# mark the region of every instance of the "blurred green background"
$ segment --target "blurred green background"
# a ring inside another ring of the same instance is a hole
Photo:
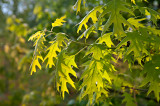
[[[82,11],[77,15],[73,7],[76,1],[77,0],[0,0],[0,106],[36,106],[40,105],[44,106],[63,105],[84,105],[88,102],[85,100],[78,102],[78,92],[71,88],[70,96],[68,94],[64,101],[57,92],[54,86],[54,78],[53,69],[49,69],[43,68],[31,76],[30,73],[29,67],[31,63],[33,54],[33,42],[28,42],[28,38],[33,34],[38,31],[42,30],[46,28],[49,29],[51,28],[51,24],[55,19],[65,15],[67,16],[66,21],[67,21],[62,28],[56,28],[55,32],[64,32],[69,35],[70,38],[74,40],[78,38],[77,29],[76,25],[94,6],[103,4],[108,0],[87,0],[86,7],[82,6]],[[137,5],[147,6],[159,11],[159,0],[148,0],[149,3],[140,3]],[[89,39],[91,43],[94,37]],[[77,64],[81,63],[77,59]]]

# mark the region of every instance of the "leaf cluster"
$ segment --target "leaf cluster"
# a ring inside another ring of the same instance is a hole
[[[135,0],[132,0],[128,2],[125,0],[108,0],[106,4],[94,7],[81,21],[78,25],[77,33],[83,30],[82,34],[78,38],[77,40],[72,40],[65,34],[61,32],[57,33],[54,32],[54,27],[62,26],[65,21],[66,16],[60,18],[55,21],[52,25],[51,31],[40,31],[30,37],[29,40],[35,40],[34,46],[35,46],[33,61],[31,65],[31,74],[36,71],[36,65],[41,70],[41,66],[39,60],[42,60],[42,64],[46,62],[46,67],[53,68],[51,67],[55,66],[55,70],[56,84],[57,90],[61,93],[63,98],[65,97],[65,92],[69,93],[67,84],[71,85],[73,88],[77,89],[74,82],[72,76],[73,76],[81,82],[80,86],[78,89],[81,90],[80,96],[80,100],[88,96],[88,105],[98,103],[104,94],[106,98],[110,98],[109,94],[111,89],[114,90],[122,91],[124,97],[125,97],[122,103],[126,102],[126,105],[131,106],[137,105],[136,96],[140,94],[138,89],[148,84],[148,96],[152,91],[159,102],[160,82],[159,77],[160,73],[159,66],[160,68],[159,59],[160,41],[159,34],[160,30],[157,29],[157,21],[160,17],[160,14],[154,10],[146,7],[141,7],[137,5]],[[141,76],[136,76],[142,78],[140,82],[133,81],[133,77],[125,74],[129,71],[134,71],[133,66],[140,67],[141,72]],[[72,42],[80,44],[85,47],[75,54],[69,55],[70,52],[66,50],[68,50]],[[84,54],[84,58],[89,58],[85,63],[81,64],[83,68],[78,68],[75,61],[77,55],[86,50]],[[117,70],[116,66],[120,60],[127,63],[129,68],[126,72]],[[48,32],[55,35],[53,40],[49,42],[51,46],[47,47],[45,46],[46,39],[45,38],[49,36],[45,33]],[[77,1],[74,7],[77,8],[77,15],[80,11],[81,3],[85,5],[86,1],[84,0],[77,0]],[[96,40],[92,44],[87,44],[87,40],[90,40],[91,35],[95,37]],[[83,73],[80,78],[77,77],[75,70],[79,70]],[[139,11],[142,16],[136,16],[135,11]],[[85,43],[80,42],[84,37]],[[145,24],[150,21],[152,25]],[[150,19],[145,18],[143,17],[150,16]],[[43,52],[46,56],[41,56]],[[127,13],[128,14],[126,17],[123,15]],[[89,25],[89,23],[92,19],[92,21]],[[143,0],[146,2],[148,0]],[[43,50],[47,48],[46,51]],[[129,88],[129,90],[125,88]]]

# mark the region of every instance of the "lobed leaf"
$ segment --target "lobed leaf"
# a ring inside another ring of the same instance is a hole
[[[101,96],[101,94],[103,94],[107,97],[108,97],[108,93],[107,89],[112,82],[112,78],[109,73],[110,72],[115,71],[114,66],[109,62],[113,59],[114,60],[111,55],[110,52],[103,48],[99,45],[98,44],[94,44],[87,54],[89,53],[93,53],[92,58],[92,59],[85,63],[85,70],[81,76],[80,80],[84,79],[83,80],[83,83],[81,85],[79,89],[82,89],[81,95],[80,99],[81,99],[87,95],[88,95],[89,100],[89,104],[93,104],[94,99],[95,101],[99,99]],[[100,55],[99,53],[100,51]],[[101,58],[102,57],[104,58]]]
[[[36,67],[37,65],[40,70],[41,68],[41,66],[38,59],[41,59],[43,62],[43,56],[42,58],[41,53],[45,47],[44,43],[45,39],[44,34],[45,36],[45,33],[41,31],[38,31],[38,32],[30,37],[29,40],[35,40],[34,47],[35,45],[34,56],[33,54],[33,59],[32,63],[30,67],[31,71],[31,76],[33,72],[36,72]]]
[[[129,5],[127,3],[120,0],[113,0],[109,2],[108,2],[106,6],[106,10],[105,8],[103,15],[104,14],[110,13],[109,19],[108,19],[103,28],[102,35],[105,34],[109,27],[113,24],[114,24],[113,30],[113,34],[116,34],[120,36],[120,35],[125,34],[124,31],[122,24],[128,25],[130,27],[134,30],[134,27],[124,18],[120,12],[123,11],[123,12],[127,12],[133,15],[135,14],[131,11],[131,10],[126,7],[127,6]]]
[[[95,44],[90,47],[92,48],[89,48],[89,49],[86,53],[85,55],[91,54],[92,52],[92,57],[97,60],[99,60],[103,57],[102,48],[101,50],[101,45]]]
[[[53,28],[57,26],[62,26],[64,22],[66,22],[64,19],[67,17],[65,16],[64,16],[59,19],[55,19],[57,20],[53,23],[52,24],[52,28]]]
[[[71,74],[76,77],[77,77],[76,74],[76,72],[72,69],[72,65],[73,66],[77,68],[77,66],[75,62],[75,55],[73,55],[69,56],[65,54],[65,51],[61,51],[59,55],[58,54],[58,58],[56,66],[56,78],[57,82],[56,80],[57,86],[57,90],[61,92],[62,92],[62,97],[64,98],[65,96],[65,92],[69,93],[67,86],[67,83],[69,83],[74,89],[75,87],[74,83],[70,77],[69,73],[70,74]]]
[[[30,73],[32,76],[33,72],[36,72],[36,65],[40,70],[41,68],[41,66],[39,62],[39,59],[43,61],[43,57],[41,56],[38,56],[34,57],[34,58],[30,67],[31,69],[31,73]]]
[[[112,43],[110,36],[112,35],[112,31],[111,33],[107,33],[98,38],[98,42],[99,41],[98,43],[101,43],[105,42],[105,44],[109,47],[111,47],[113,45],[114,47],[113,41]]]
[[[160,77],[159,79],[160,75],[159,77],[160,73],[160,68],[159,70],[160,64],[160,55],[156,55],[152,57],[152,60],[151,60],[144,65],[144,69],[141,74],[144,75],[146,75],[140,86],[141,87],[149,83],[150,83],[149,88],[147,95],[148,95],[153,91],[155,95],[155,96],[157,99],[157,101],[159,101],[160,85],[159,86],[160,82]]]
[[[78,9],[77,10],[76,13],[77,15],[79,11],[80,13],[80,9],[82,0],[77,0],[77,1],[74,6],[74,8]],[[85,6],[86,1],[84,0],[83,1],[83,5]]]
[[[81,79],[83,79],[83,83],[81,84],[80,89],[84,88],[82,87],[86,87],[86,88],[82,94],[81,93],[81,98],[82,98],[87,95],[89,96],[90,105],[91,103],[92,105],[94,93],[98,94],[96,95],[101,95],[101,93],[107,94],[105,95],[108,96],[108,92],[104,89],[104,84],[105,86],[104,82],[103,78],[104,78],[110,82],[111,83],[109,76],[106,76],[106,74],[108,75],[106,71],[103,70],[104,63],[103,65],[103,63],[96,60],[92,60],[88,65],[87,69],[85,71],[81,76]],[[97,97],[97,98],[98,99],[100,96]],[[105,92],[100,92],[103,91]]]
[[[139,10],[143,15],[150,16],[149,20],[150,19],[157,27],[157,20],[160,19],[160,13],[159,13],[152,9],[145,7],[136,7],[138,10],[139,8]]]
[[[82,28],[83,24],[84,25],[86,30],[88,29],[87,23],[90,18],[92,19],[93,23],[96,23],[98,20],[97,16],[97,12],[98,12],[102,13],[103,11],[102,6],[98,6],[96,7],[89,12],[82,20],[79,24],[79,25],[77,32],[78,34],[79,32]]]
[[[130,96],[132,95],[125,92],[123,95],[125,97],[122,102],[122,103],[126,102],[126,106],[136,106],[136,105],[132,96]]]
[[[47,63],[46,68],[49,64],[49,68],[53,68],[51,67],[56,65],[55,64],[53,60],[53,58],[57,59],[57,52],[60,52],[61,51],[61,47],[64,47],[63,43],[64,43],[66,47],[66,41],[64,40],[68,40],[64,33],[57,33],[56,38],[55,36],[55,41],[51,41],[51,43],[50,41],[51,45],[47,50],[48,52],[44,59],[44,61],[47,60]]]
[[[124,55],[126,58],[128,54],[129,55],[133,50],[134,54],[134,58],[139,61],[138,62],[140,65],[141,63],[141,61],[143,57],[143,54],[150,55],[148,51],[146,49],[142,43],[142,42],[146,41],[145,36],[145,34],[140,34],[136,31],[132,32],[128,32],[126,37],[118,44],[116,49],[119,49],[122,45],[126,45],[127,42],[130,41],[130,45]]]
[[[137,30],[139,27],[146,27],[141,23],[139,22],[142,21],[146,20],[146,18],[137,19],[133,18],[129,18],[127,21],[133,25],[134,25]]]

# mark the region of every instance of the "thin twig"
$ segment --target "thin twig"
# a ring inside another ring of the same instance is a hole
[[[80,51],[75,54],[76,55],[77,55],[81,52],[86,48],[88,47],[86,45],[85,47],[80,50]]]
[[[89,44],[76,41],[70,39],[70,41],[76,43],[84,45],[88,45],[88,46],[92,44]]]
[[[134,90],[145,91],[145,92],[149,90],[145,89],[140,89],[132,87],[124,86],[121,87],[129,88]]]
[[[138,106],[138,104],[136,98],[136,90],[133,86],[133,93],[134,99],[136,106]]]

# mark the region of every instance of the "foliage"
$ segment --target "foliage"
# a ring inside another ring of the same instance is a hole
[[[56,2],[41,0],[32,6],[31,7],[35,16],[33,20],[29,17],[23,20],[12,16],[8,17],[6,21],[7,23],[7,29],[14,35],[13,40],[18,39],[19,45],[14,46],[14,48],[10,48],[6,43],[5,48],[5,52],[10,60],[14,57],[15,66],[14,64],[15,69],[25,72],[29,69],[28,63],[31,63],[30,68],[30,73],[32,76],[25,78],[26,73],[21,74],[23,78],[19,77],[20,82],[25,79],[30,79],[28,83],[22,84],[23,90],[15,94],[24,95],[23,100],[19,99],[19,101],[22,101],[22,105],[37,105],[36,102],[40,105],[54,105],[59,104],[64,105],[66,101],[70,105],[117,105],[124,104],[128,106],[143,105],[158,105],[160,90],[160,60],[159,62],[160,57],[159,50],[160,52],[159,23],[160,15],[157,11],[152,9],[148,6],[151,1],[147,0],[98,0],[100,1],[94,0],[91,1],[87,0],[80,0],[68,2],[67,0],[56,0]],[[25,44],[25,39],[34,42],[33,45],[34,49],[28,46],[31,44]],[[25,88],[29,83],[34,86],[29,89]],[[65,4],[70,6],[68,10],[65,9]],[[76,9],[76,13],[73,15],[73,9]],[[75,25],[79,26],[78,27],[76,32]],[[12,105],[18,105],[17,101]],[[14,53],[9,54],[10,50]],[[79,37],[75,36],[79,34],[81,35]],[[17,10],[14,14],[18,14]],[[14,43],[12,43],[8,45],[14,45]],[[19,51],[22,55],[18,55]],[[43,79],[45,83],[41,83]],[[28,4],[31,1],[27,1]],[[56,19],[55,17],[61,17]],[[33,14],[29,12],[28,14]],[[60,96],[62,96],[62,101]]]
[[[102,96],[102,94],[109,98],[110,91],[107,89],[114,89],[114,86],[116,86],[116,73],[115,64],[117,64],[117,61],[113,55],[117,56],[124,61],[128,62],[130,70],[132,70],[132,66],[135,65],[136,60],[141,67],[143,74],[147,73],[144,80],[141,84],[136,84],[130,83],[129,85],[124,83],[119,84],[120,87],[126,86],[132,89],[133,88],[133,94],[138,95],[134,89],[138,89],[138,88],[150,83],[148,92],[147,94],[151,93],[151,91],[154,91],[155,96],[159,102],[159,71],[158,59],[159,57],[159,46],[157,46],[157,50],[153,45],[159,45],[159,38],[156,27],[150,26],[146,26],[145,23],[139,23],[142,21],[146,20],[146,18],[142,18],[146,15],[150,15],[153,24],[157,25],[157,20],[160,16],[160,14],[153,10],[145,7],[141,7],[136,4],[135,0],[131,0],[133,4],[124,0],[110,0],[104,5],[98,6],[93,8],[82,20],[79,24],[77,31],[78,34],[84,25],[86,31],[77,39],[79,40],[85,37],[85,43],[89,36],[92,32],[96,34],[96,39],[93,43],[89,44],[77,53],[73,55],[65,55],[70,52],[66,50],[69,49],[71,42],[81,43],[78,41],[74,41],[69,39],[65,36],[66,34],[59,33],[57,34],[52,31],[53,27],[62,25],[63,20],[65,17],[58,19],[52,24],[52,28],[50,32],[55,34],[56,36],[54,41],[51,41],[51,46],[47,49],[48,53],[42,52],[46,55],[44,60],[48,59],[47,66],[49,65],[49,68],[52,68],[52,66],[56,66],[56,85],[58,91],[62,92],[63,99],[65,92],[69,93],[67,86],[67,83],[71,85],[75,89],[75,85],[69,73],[76,77],[76,72],[72,69],[74,65],[74,67],[78,68],[75,62],[76,55],[80,53],[86,48],[88,49],[84,56],[89,60],[81,66],[85,67],[80,79],[78,80],[83,82],[78,89],[81,90],[80,100],[88,95],[88,104],[90,105],[98,102]],[[137,104],[134,96],[134,98],[124,90],[123,96],[125,96],[123,102],[128,102],[125,104],[129,106]],[[80,10],[82,0],[77,0],[75,7],[77,10],[77,14]],[[137,18],[135,14],[135,10],[141,11],[141,18]],[[91,18],[93,23],[89,25],[88,23]],[[129,13],[127,17],[122,16],[125,13]],[[34,68],[34,63],[30,66]],[[85,6],[86,1],[83,1]],[[116,39],[119,42],[115,43]],[[37,52],[36,47],[34,52]],[[33,62],[35,61],[34,58],[33,56]],[[121,73],[125,77],[124,73]],[[34,34],[31,38],[35,36]],[[31,69],[31,74],[33,71]],[[156,54],[157,60],[155,57]],[[37,46],[39,45],[37,42]],[[39,63],[38,66],[40,68]],[[112,29],[113,24],[113,31]],[[129,43],[129,45],[126,44]]]

